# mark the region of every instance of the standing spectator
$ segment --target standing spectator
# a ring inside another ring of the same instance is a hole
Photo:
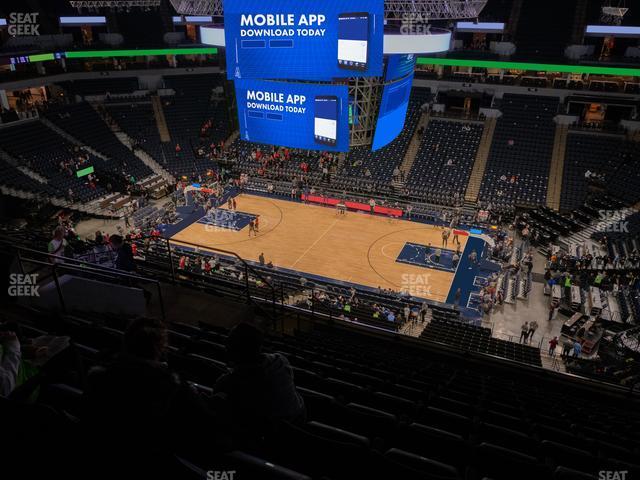
[[[527,321],[526,321],[522,324],[521,328],[520,343],[527,343],[527,341],[529,333],[529,325]]]
[[[470,254],[469,254],[468,258],[471,265],[470,264],[469,269],[471,269],[476,266],[477,260],[477,253],[475,249],[474,248]]]
[[[452,257],[452,265],[454,269],[456,269],[458,265],[460,258],[459,254],[456,251]]]
[[[398,181],[400,176],[400,170],[397,165],[396,167],[395,165],[393,172],[393,179],[394,181]]]
[[[582,347],[581,343],[577,340],[576,339],[573,345],[573,357],[578,358],[580,357],[581,353]]]
[[[410,204],[408,205],[407,205],[405,213],[408,220],[411,220],[411,216],[413,208],[414,207]]]
[[[455,300],[455,304],[458,305],[459,305],[461,299],[462,291],[461,293],[461,288],[458,288],[455,293],[455,297],[454,295]]]
[[[532,339],[534,334],[538,327],[538,323],[535,320],[531,322],[529,326],[529,344]]]
[[[448,240],[448,239],[450,235],[450,231],[446,228],[444,228],[442,232],[442,244],[443,248],[447,248]]]
[[[453,236],[452,243],[456,243],[459,247],[460,245],[459,236],[457,231],[455,230],[453,230]]]
[[[554,338],[549,341],[549,348],[548,352],[549,356],[554,356],[555,354],[555,350],[559,342],[557,336],[554,337]]]
[[[261,252],[258,258],[260,265],[263,266],[265,265],[265,259],[264,254],[265,253]]]
[[[62,226],[58,226],[54,231],[53,237],[48,246],[48,253],[54,256],[49,260],[53,263],[63,263],[64,251],[67,246],[67,242],[64,238],[65,234],[65,228]]]
[[[426,316],[428,309],[428,304],[425,302],[423,302],[421,306],[420,313],[421,320],[424,324],[426,317]]]
[[[115,263],[115,268],[121,270],[132,272],[136,270],[136,267],[134,261],[132,249],[130,243],[125,241],[122,236],[117,234],[111,236],[110,239],[111,245],[116,254]]]
[[[0,397],[6,397],[12,392],[15,387],[19,368],[21,361],[21,355],[20,344],[15,332],[9,331],[0,331]]]
[[[403,311],[404,313],[405,321],[409,321],[411,314],[411,310],[408,304],[405,304]]]

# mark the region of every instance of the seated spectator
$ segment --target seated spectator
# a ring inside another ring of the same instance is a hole
[[[222,394],[227,401],[231,412],[231,422],[240,438],[248,439],[266,433],[279,421],[303,421],[306,414],[303,399],[296,393],[292,370],[287,359],[281,353],[267,354],[261,352],[263,336],[258,328],[247,323],[240,323],[230,333],[227,344],[228,362],[231,371],[219,379],[214,386],[214,393]]]
[[[167,346],[167,331],[161,323],[153,319],[139,318],[130,323],[124,335],[123,350],[107,367],[96,367],[90,371],[84,393],[84,412],[82,421],[88,433],[96,435],[96,440],[118,438],[118,451],[125,452],[132,446],[132,456],[142,445],[147,452],[182,452],[203,447],[197,433],[197,427],[215,442],[220,432],[215,428],[213,418],[203,401],[192,388],[184,382],[161,361]]]

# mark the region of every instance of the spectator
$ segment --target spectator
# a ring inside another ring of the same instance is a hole
[[[292,370],[287,359],[281,353],[267,354],[262,352],[263,333],[256,327],[247,323],[241,323],[230,332],[227,342],[228,365],[231,371],[219,378],[214,387],[214,392],[227,400],[231,414],[231,421],[237,434],[242,438],[251,438],[271,430],[278,421],[303,421],[305,417],[305,405],[295,388]]]
[[[531,322],[529,326],[529,341],[532,340],[534,334],[538,327],[538,323],[535,320]]]
[[[520,343],[527,343],[527,341],[529,333],[529,324],[526,320],[522,325],[521,328]]]
[[[581,354],[582,347],[581,343],[577,340],[576,339],[573,345],[573,355],[575,358],[579,358]]]
[[[62,226],[58,226],[54,231],[53,237],[48,246],[48,253],[54,256],[49,260],[53,263],[64,263],[64,251],[67,246],[67,242],[64,238],[65,234],[65,228]]]
[[[6,397],[12,392],[16,385],[16,381],[21,361],[21,355],[20,344],[15,332],[11,331],[0,331],[0,397]]]
[[[136,270],[136,268],[130,243],[125,241],[121,235],[112,235],[110,239],[113,250],[116,252],[115,264],[115,268],[121,270],[131,272]]]
[[[167,346],[167,331],[161,323],[152,319],[141,318],[132,321],[125,331],[123,342],[123,350],[107,367],[96,367],[90,371],[84,393],[84,414],[82,420],[89,433],[94,433],[102,438],[119,438],[119,448],[127,452],[126,444],[136,452],[143,444],[145,451],[160,452],[179,452],[201,447],[193,430],[194,425],[207,429],[207,434],[219,434],[213,424],[213,417],[196,392],[161,362]]]
[[[554,337],[554,338],[549,341],[549,348],[548,352],[549,356],[554,356],[555,354],[555,350],[559,342],[557,336]]]
[[[470,264],[469,269],[471,269],[476,265],[477,261],[477,253],[475,249],[474,248],[470,254],[469,254],[468,258],[471,265]]]

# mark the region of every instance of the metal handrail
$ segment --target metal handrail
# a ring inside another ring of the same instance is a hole
[[[62,310],[68,314],[67,305],[64,298],[64,294],[59,281],[59,270],[67,270],[82,274],[90,273],[96,277],[126,279],[153,284],[157,290],[162,319],[166,321],[166,314],[160,281],[136,275],[132,275],[122,271],[98,266],[86,267],[67,263],[53,262],[48,262],[31,258],[25,258],[19,253],[24,247],[15,247],[18,253],[17,257],[20,270],[24,273],[24,263],[36,264],[45,267],[51,268]],[[48,257],[61,258],[48,254],[42,254]]]

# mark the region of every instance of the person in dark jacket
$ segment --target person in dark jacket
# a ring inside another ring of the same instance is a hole
[[[109,238],[113,248],[116,253],[115,266],[116,269],[133,272],[136,268],[130,243],[124,241],[123,237],[119,235],[113,235]]]
[[[263,336],[258,328],[248,323],[240,323],[229,334],[227,346],[229,373],[219,378],[214,387],[214,393],[222,395],[226,400],[231,413],[231,422],[237,435],[253,437],[267,433],[280,421],[298,422],[304,420],[306,414],[303,399],[296,391],[291,367],[286,357],[279,353],[269,354],[261,352]]]
[[[94,367],[89,374],[83,396],[82,422],[87,432],[96,442],[117,440],[119,461],[137,460],[142,448],[145,453],[161,456],[176,453],[194,453],[206,448],[211,452],[217,447],[223,449],[227,439],[213,413],[192,387],[184,382],[161,361],[167,346],[166,328],[159,321],[140,317],[130,323],[124,335],[123,350],[111,363],[104,367]],[[95,448],[96,455],[100,455],[100,449]],[[120,454],[132,455],[126,459]]]

